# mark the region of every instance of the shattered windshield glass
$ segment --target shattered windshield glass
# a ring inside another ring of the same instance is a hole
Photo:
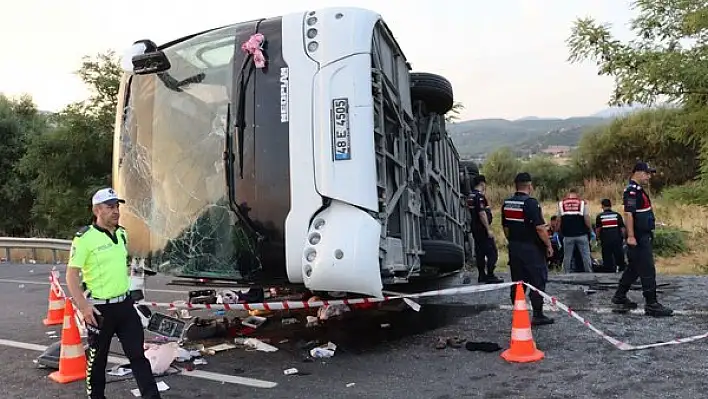
[[[172,66],[165,74],[131,76],[125,95],[123,121],[119,134],[115,186],[126,199],[121,219],[128,232],[131,255],[148,258],[150,265],[158,271],[176,275],[221,278],[240,278],[253,264],[252,249],[239,221],[229,208],[223,156],[229,99],[232,81],[232,63],[235,40],[232,28],[224,28],[194,37],[164,50]]]

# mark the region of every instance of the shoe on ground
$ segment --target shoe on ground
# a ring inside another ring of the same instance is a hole
[[[532,325],[537,326],[554,324],[554,319],[551,318],[544,315],[539,315],[541,316],[533,316],[531,323]]]
[[[489,274],[484,282],[487,284],[497,284],[502,283],[505,281],[501,278],[500,278],[493,274]]]
[[[673,310],[657,302],[652,304],[646,304],[644,308],[645,310],[645,314],[649,316],[658,317],[668,317],[673,316]]]
[[[627,312],[631,310],[637,309],[638,304],[630,300],[626,297],[612,297],[612,303],[614,306],[614,311],[619,312]]]

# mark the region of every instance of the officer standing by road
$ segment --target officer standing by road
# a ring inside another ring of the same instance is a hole
[[[73,240],[66,277],[69,290],[86,323],[89,347],[87,367],[87,393],[90,398],[104,398],[106,368],[110,346],[114,334],[118,336],[124,351],[128,358],[142,398],[159,399],[160,395],[149,362],[144,354],[144,334],[143,327],[129,294],[130,290],[126,231],[118,224],[120,215],[119,205],[125,201],[120,199],[113,189],[106,188],[97,191],[92,198],[93,224],[80,229]],[[80,273],[83,275],[83,281],[89,294],[84,298]]]
[[[623,244],[624,238],[626,234],[626,229],[624,224],[624,220],[621,214],[612,210],[612,205],[610,199],[604,199],[600,202],[604,211],[597,215],[595,224],[596,228],[596,234],[600,241],[602,253],[603,269],[609,270],[623,272],[626,266]]]
[[[623,199],[627,233],[627,243],[629,250],[629,263],[620,279],[618,288],[612,299],[617,311],[626,311],[637,308],[637,304],[626,298],[631,286],[639,277],[641,282],[645,304],[645,314],[656,317],[673,316],[673,310],[664,306],[658,302],[656,288],[656,273],[653,255],[653,232],[655,228],[655,219],[651,202],[642,185],[646,185],[656,170],[644,162],[637,162],[633,169],[631,178],[623,194]]]
[[[469,199],[469,206],[471,214],[472,224],[472,233],[474,240],[475,255],[476,265],[479,273],[478,282],[490,284],[497,283],[502,283],[504,280],[494,275],[494,271],[498,258],[498,251],[496,245],[495,239],[491,230],[492,214],[489,204],[485,195],[486,187],[486,179],[484,175],[477,175],[473,180],[474,188],[471,193]]]
[[[571,189],[566,197],[558,203],[558,211],[560,218],[560,228],[563,239],[564,252],[563,265],[565,273],[570,273],[576,248],[578,249],[581,256],[582,265],[585,272],[592,272],[592,263],[589,242],[589,235],[592,230],[591,222],[587,205],[583,199],[579,196],[576,189]]]
[[[545,290],[548,273],[547,258],[552,257],[553,251],[539,201],[531,196],[533,189],[531,176],[527,173],[523,172],[517,175],[514,182],[516,187],[516,193],[504,201],[502,209],[502,223],[505,235],[508,241],[509,259],[512,281],[524,281],[543,291]],[[554,320],[543,314],[543,298],[535,291],[531,290],[530,297],[533,310],[532,325],[552,324]],[[512,287],[511,294],[512,304],[515,297],[515,287]]]

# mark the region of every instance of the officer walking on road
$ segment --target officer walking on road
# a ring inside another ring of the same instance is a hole
[[[612,205],[610,199],[603,199],[601,203],[603,210],[596,218],[596,234],[600,241],[602,253],[603,268],[609,270],[623,272],[626,266],[623,244],[626,231],[623,218],[621,214],[612,210]]]
[[[504,280],[494,275],[494,271],[498,258],[498,251],[496,245],[495,239],[491,230],[492,214],[489,204],[485,195],[486,187],[486,179],[484,175],[478,175],[473,179],[474,188],[471,193],[469,199],[469,205],[471,213],[472,225],[472,233],[474,240],[475,255],[476,265],[479,273],[478,282],[490,284],[497,283],[502,283]]]
[[[539,201],[530,196],[533,190],[531,176],[524,172],[518,174],[515,179],[516,193],[504,201],[502,209],[502,223],[505,235],[508,241],[509,259],[512,281],[524,281],[543,291],[545,291],[548,273],[547,258],[552,257],[553,251]],[[530,297],[533,310],[532,325],[539,325],[551,324],[555,321],[543,314],[543,298],[535,291],[531,290]],[[515,296],[515,287],[512,286],[511,297],[513,304]]]
[[[104,391],[106,381],[105,377],[109,350],[114,334],[118,336],[124,351],[130,362],[142,398],[159,399],[160,395],[149,362],[143,353],[144,333],[142,324],[133,306],[134,302],[130,296],[127,243],[126,231],[119,225],[119,204],[124,203],[117,195],[113,189],[105,188],[96,192],[92,199],[94,223],[79,230],[73,240],[66,276],[68,288],[86,323],[89,347],[86,384],[88,397],[105,399]],[[81,272],[88,293],[87,298],[83,296]]]
[[[631,178],[623,194],[624,208],[627,232],[627,243],[629,250],[629,263],[621,277],[618,288],[612,299],[613,303],[618,311],[626,311],[637,308],[637,304],[626,298],[632,284],[639,278],[641,282],[645,304],[645,314],[656,317],[673,315],[673,310],[660,304],[657,299],[656,273],[653,255],[653,232],[655,228],[655,218],[652,208],[651,201],[642,186],[648,183],[652,175],[657,171],[644,162],[639,162],[634,166]]]

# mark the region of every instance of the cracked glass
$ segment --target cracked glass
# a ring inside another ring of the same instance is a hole
[[[132,256],[148,258],[150,267],[164,273],[191,277],[240,278],[257,264],[251,254],[255,253],[240,221],[230,209],[227,192],[225,166],[223,158],[229,97],[232,84],[232,63],[235,40],[232,29],[224,28],[194,37],[164,49],[172,67],[166,73],[130,76],[125,93],[125,101],[117,146],[118,151],[115,186],[127,202],[122,208],[121,223],[128,231],[130,249]]]

